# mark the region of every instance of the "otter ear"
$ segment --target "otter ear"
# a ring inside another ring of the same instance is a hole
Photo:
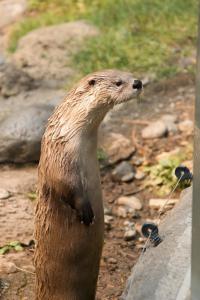
[[[95,79],[90,79],[92,80],[88,80],[90,81],[88,82],[90,86],[94,86],[96,82]]]

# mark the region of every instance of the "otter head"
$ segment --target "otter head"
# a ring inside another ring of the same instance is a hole
[[[104,70],[89,75],[83,78],[67,95],[64,102],[57,108],[54,115],[49,120],[48,130],[52,132],[52,137],[56,139],[62,137],[66,140],[68,140],[77,133],[87,133],[97,129],[100,123],[108,111],[114,106],[138,97],[142,90],[142,82],[139,80],[134,78],[132,74],[130,73],[117,70]],[[57,127],[55,128],[55,123]]]
[[[89,75],[82,79],[79,83],[78,90],[79,92],[83,91],[85,95],[88,94],[90,100],[91,106],[95,105],[95,107],[109,106],[113,106],[120,103],[125,102],[131,99],[135,98],[141,93],[142,87],[142,82],[139,80],[134,78],[132,74],[130,73],[117,70],[104,70],[106,71],[101,71],[93,73]]]
[[[139,80],[134,78],[132,74],[130,73],[117,70],[105,70],[103,71],[95,72],[83,78],[74,89],[73,93],[78,101],[78,107],[87,114],[87,118],[90,124],[94,122],[97,123],[102,120],[108,110],[114,106],[121,103],[126,102],[134,98],[138,97],[142,90],[142,82]]]

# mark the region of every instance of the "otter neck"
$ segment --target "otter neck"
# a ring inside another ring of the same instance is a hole
[[[96,107],[95,109],[88,106],[88,107],[82,103],[78,105],[74,105],[73,108],[67,101],[62,103],[62,104],[49,121],[48,129],[46,134],[50,135],[54,141],[58,139],[64,142],[69,142],[74,138],[79,137],[79,139],[84,139],[90,136],[96,136],[99,125],[110,108],[106,107],[102,107],[98,109]]]

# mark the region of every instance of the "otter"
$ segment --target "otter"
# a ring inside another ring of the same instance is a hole
[[[114,70],[104,70],[89,75],[84,78],[69,92],[64,100],[55,110],[53,114],[49,119],[41,144],[41,153],[38,170],[38,199],[36,208],[35,229],[36,246],[34,260],[36,272],[36,300],[94,300],[95,296],[104,236],[104,217],[97,152],[97,133],[99,125],[105,115],[113,106],[127,101],[139,95],[142,89],[142,81],[133,78],[131,73]]]

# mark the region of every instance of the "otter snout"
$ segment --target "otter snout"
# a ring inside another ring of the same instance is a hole
[[[133,86],[132,84],[133,89],[141,90],[143,86],[143,85],[141,80],[134,80]]]

